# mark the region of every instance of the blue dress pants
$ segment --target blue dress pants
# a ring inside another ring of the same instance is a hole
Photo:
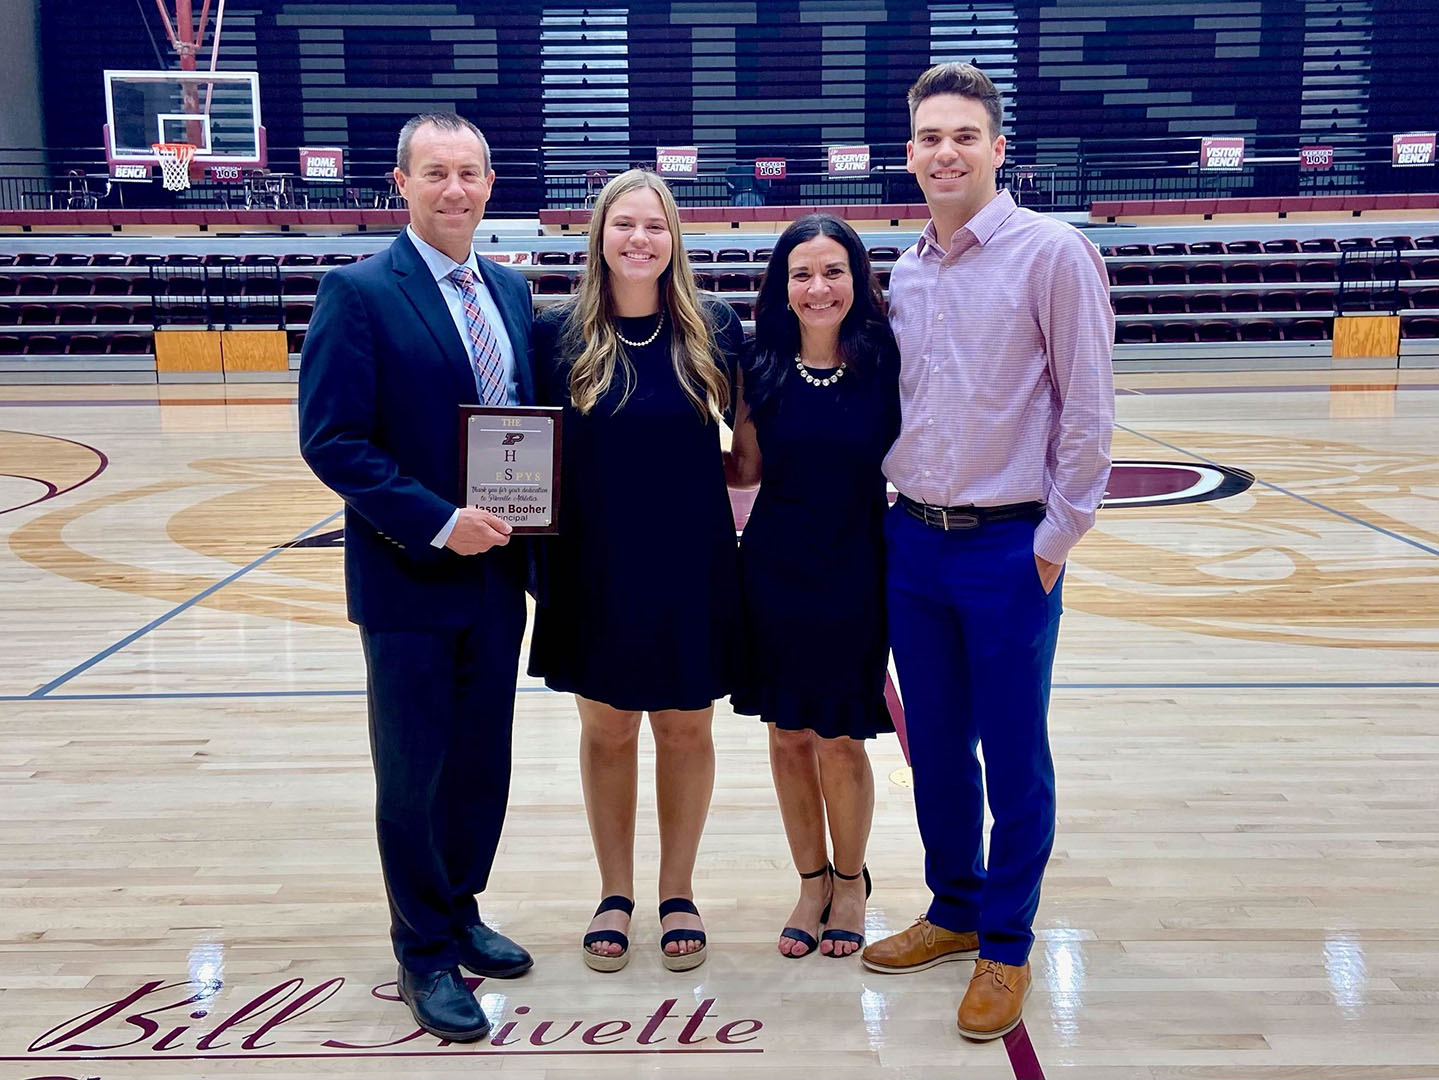
[[[905,711],[919,829],[926,850],[926,881],[934,897],[927,916],[933,924],[955,932],[979,931],[981,957],[1008,964],[1024,964],[1030,951],[1043,871],[1052,848],[1055,824],[1054,774],[1046,723],[1053,660],[1061,611],[1062,578],[1046,596],[1032,554],[1036,520],[1012,520],[948,532],[926,525],[895,505],[886,515],[887,595],[891,643]],[[985,794],[993,817],[988,861],[982,844]]]

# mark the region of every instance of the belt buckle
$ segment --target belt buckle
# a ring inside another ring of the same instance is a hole
[[[940,508],[940,514],[943,531],[960,530],[967,530],[976,528],[981,521],[977,515],[969,513],[952,513],[949,508]]]

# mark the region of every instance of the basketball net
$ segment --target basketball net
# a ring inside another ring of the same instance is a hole
[[[163,187],[169,191],[180,191],[190,188],[190,166],[197,149],[195,145],[188,143],[153,143],[152,148],[161,168]]]

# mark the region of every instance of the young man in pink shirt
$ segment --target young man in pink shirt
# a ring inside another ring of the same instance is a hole
[[[917,810],[933,903],[913,927],[867,947],[862,960],[873,971],[908,973],[960,958],[978,960],[957,1016],[960,1033],[975,1039],[995,1039],[1017,1026],[1032,981],[1028,961],[1043,872],[1055,837],[1054,773],[1045,724],[1067,554],[1092,525],[1107,482],[1114,409],[1112,370],[1113,318],[1103,262],[1095,248],[1069,225],[1016,206],[1008,193],[995,191],[995,171],[1004,161],[1001,96],[985,73],[968,64],[942,64],[925,71],[907,94],[913,130],[906,157],[932,213],[928,227],[894,267],[889,316],[901,350],[902,429],[885,462],[885,473],[900,495],[886,520],[890,636],[905,706]],[[982,838],[985,797],[994,819],[987,865]]]

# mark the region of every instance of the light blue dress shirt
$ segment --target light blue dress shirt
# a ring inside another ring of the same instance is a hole
[[[470,341],[459,288],[450,276],[461,264],[469,268],[474,276],[478,304],[493,332],[504,364],[508,405],[519,404],[518,381],[514,351],[497,305],[478,269],[477,257],[471,248],[466,263],[459,263],[421,239],[409,225],[405,231],[434,278],[467,354],[471,356],[471,371],[476,380],[477,392],[484,396],[470,350]],[[439,549],[445,545],[459,517],[458,507],[430,543]]]

